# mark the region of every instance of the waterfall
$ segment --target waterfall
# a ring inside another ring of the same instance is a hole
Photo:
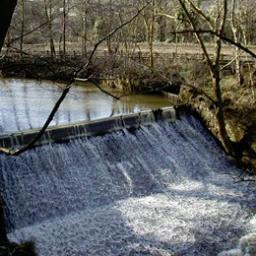
[[[247,183],[235,183],[242,172],[230,163],[222,150],[195,117],[183,114],[176,122],[161,121],[135,130],[122,130],[100,136],[95,136],[78,139],[65,143],[45,145],[26,152],[22,156],[14,157],[0,155],[0,184],[1,194],[6,203],[6,219],[9,238],[18,242],[28,240],[34,240],[40,256],[50,256],[55,255],[67,256],[168,255],[214,255],[223,250],[233,248],[242,235],[253,231],[249,223],[256,205],[256,187]]]

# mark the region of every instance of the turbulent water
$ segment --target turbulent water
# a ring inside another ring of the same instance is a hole
[[[216,255],[221,251],[235,247],[240,237],[255,230],[251,222],[256,209],[256,187],[245,182],[237,183],[240,173],[229,161],[213,139],[194,117],[184,116],[173,123],[161,122],[133,131],[125,130],[107,135],[76,140],[68,143],[43,146],[28,152],[21,156],[13,158],[1,155],[0,160],[1,171],[0,176],[1,193],[6,201],[9,237],[15,241],[34,240],[40,256],[88,256],[181,255],[196,255],[209,256]]]

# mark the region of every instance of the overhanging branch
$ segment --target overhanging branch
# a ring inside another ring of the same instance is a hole
[[[15,156],[19,155],[32,148],[35,144],[42,136],[53,119],[61,104],[69,92],[75,80],[75,79],[80,72],[84,70],[87,70],[90,65],[95,54],[98,48],[103,42],[111,37],[124,27],[129,24],[138,17],[143,10],[148,7],[151,1],[148,1],[147,4],[137,11],[137,13],[131,18],[117,27],[97,42],[94,46],[93,50],[90,55],[86,64],[80,67],[74,72],[74,76],[72,78],[66,85],[61,95],[55,104],[43,126],[40,130],[38,134],[25,146],[17,150],[2,148],[0,148],[0,152],[1,152],[8,155]],[[99,89],[103,90],[101,87],[97,86]]]

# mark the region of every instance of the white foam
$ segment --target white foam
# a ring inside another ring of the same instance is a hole
[[[59,144],[38,148],[16,158],[0,155],[0,183],[8,210],[10,238],[18,242],[31,239],[35,240],[40,256],[58,255],[63,256],[108,256],[153,255],[212,256],[224,251],[230,255],[239,255],[239,249],[245,255],[254,246],[251,237],[242,238],[239,246],[240,238],[256,231],[256,218],[252,216],[255,208],[255,186],[247,183],[236,183],[241,172],[230,164],[215,142],[196,121],[187,118],[171,124],[162,123],[125,134],[121,131],[114,134],[78,140],[65,144]]]

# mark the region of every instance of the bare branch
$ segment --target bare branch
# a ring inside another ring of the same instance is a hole
[[[94,55],[97,50],[99,46],[100,45],[105,41],[110,38],[120,30],[124,27],[129,24],[139,16],[143,10],[147,8],[150,4],[151,1],[150,0],[147,4],[137,11],[136,15],[135,15],[130,19],[123,23],[119,26],[113,30],[101,39],[95,44],[93,49],[89,57],[88,61],[86,65],[81,67],[77,70],[75,75],[78,75],[83,69],[87,69],[91,63]]]
[[[235,57],[226,64],[219,69],[219,71],[221,71],[225,69],[226,67],[230,66],[233,62],[237,60],[238,56]]]
[[[186,14],[193,29],[194,34],[195,33],[197,38],[199,42],[203,52],[206,58],[208,65],[210,69],[211,73],[214,73],[214,67],[207,50],[202,38],[201,37],[200,33],[197,33],[197,28],[193,19],[187,8],[185,2],[184,4],[183,0],[178,0],[185,13]]]
[[[193,9],[202,17],[206,20],[211,28],[212,29],[214,29],[214,22],[211,17],[206,15],[199,7],[195,5],[193,1],[189,0],[187,0],[190,4]]]
[[[162,13],[156,13],[156,16],[160,16],[167,17],[167,18],[175,20],[177,18],[174,16],[172,16],[168,14]]]
[[[43,27],[48,25],[51,22],[55,20],[61,16],[63,15],[63,11],[62,11],[58,13],[50,19],[47,20],[47,21],[40,24],[34,28],[27,32],[22,35],[24,37],[25,37],[33,33],[39,29]],[[14,38],[9,42],[8,41],[7,47],[14,43],[15,42],[20,40],[21,38],[21,36]],[[67,14],[69,12],[77,6],[78,5],[74,5],[72,6],[66,10]]]
[[[0,152],[1,152],[8,155],[15,156],[19,155],[23,153],[34,146],[35,144],[42,136],[53,119],[54,116],[58,110],[61,104],[69,92],[75,80],[75,77],[83,70],[87,70],[92,61],[94,55],[99,45],[103,43],[106,40],[111,37],[125,26],[132,22],[133,20],[137,18],[140,14],[150,3],[149,1],[147,4],[137,11],[137,13],[130,19],[117,27],[101,39],[96,43],[89,57],[87,64],[82,66],[76,70],[72,79],[68,82],[61,95],[57,102],[55,104],[51,112],[42,128],[40,130],[38,134],[25,146],[17,150],[8,149],[4,148],[0,148]],[[98,85],[97,87],[102,91],[107,92],[103,89]]]

